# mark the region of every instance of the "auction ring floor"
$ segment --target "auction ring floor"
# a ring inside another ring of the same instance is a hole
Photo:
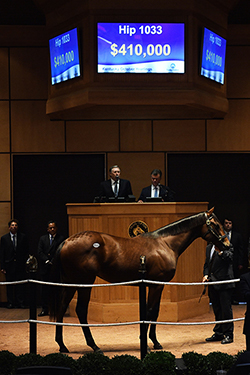
[[[234,343],[223,345],[219,342],[207,343],[205,339],[213,334],[213,325],[157,325],[157,336],[159,341],[162,345],[164,351],[169,351],[178,358],[182,357],[182,353],[193,351],[205,355],[214,351],[218,351],[233,355],[245,349],[245,335],[242,334],[243,328],[243,320],[234,322]],[[94,327],[90,329],[97,344],[107,356],[112,357],[116,355],[129,354],[140,358],[139,325],[130,325],[126,326],[104,327]],[[1,334],[0,339],[0,350],[7,350],[17,355],[24,354],[29,352],[29,323],[0,323]],[[86,345],[81,327],[63,327],[64,335],[64,341],[70,352],[69,354],[72,358],[76,359],[86,353],[93,351]],[[37,353],[43,356],[52,353],[58,353],[58,346],[54,340],[55,334],[55,326],[41,324],[37,324]],[[0,308],[0,321],[29,319],[29,309],[14,309]],[[214,321],[214,317],[211,306],[209,313],[197,317],[192,319],[185,320],[185,322],[205,322]],[[242,304],[233,306],[233,312],[234,318],[243,318],[245,314],[246,305]],[[63,322],[70,323],[79,323],[77,318],[66,316]],[[42,321],[49,321],[49,316],[37,318]],[[150,340],[148,345],[152,347]]]

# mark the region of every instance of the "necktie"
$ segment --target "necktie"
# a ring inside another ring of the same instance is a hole
[[[53,239],[52,235],[51,237],[50,235],[50,245],[52,245]]]
[[[158,196],[157,191],[158,193],[158,188],[156,186],[155,189],[154,197],[157,197]]]
[[[118,191],[117,180],[115,183],[114,192],[116,198],[118,195]]]
[[[16,239],[14,234],[12,239],[13,243],[13,247],[16,248]]]

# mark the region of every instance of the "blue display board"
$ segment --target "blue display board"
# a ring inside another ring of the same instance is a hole
[[[51,81],[52,85],[80,76],[79,50],[77,29],[75,28],[49,40],[50,55],[51,69]]]
[[[202,50],[201,73],[204,76],[219,83],[224,84],[225,57],[226,51],[226,41],[225,39],[206,28],[204,28],[203,43]]]
[[[185,62],[184,58],[185,54],[185,27],[184,23],[98,23],[97,27],[98,45],[98,73],[185,73]]]

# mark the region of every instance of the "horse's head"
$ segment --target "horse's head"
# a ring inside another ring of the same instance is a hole
[[[228,249],[231,245],[226,235],[222,225],[216,216],[213,212],[215,208],[213,208],[206,212],[206,221],[202,229],[202,238],[208,242],[212,242],[213,243],[217,246],[219,250],[223,250]]]

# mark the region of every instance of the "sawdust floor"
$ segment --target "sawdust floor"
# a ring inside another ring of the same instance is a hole
[[[235,329],[234,334],[234,343],[223,345],[219,342],[209,343],[205,342],[205,338],[211,336],[213,332],[213,325],[157,325],[157,336],[165,351],[169,351],[177,357],[181,359],[182,353],[192,351],[205,355],[214,351],[219,351],[233,355],[245,349],[245,337],[242,333],[243,327],[243,321],[236,321],[234,324]],[[112,357],[116,355],[129,354],[140,358],[139,325],[129,325],[127,326],[103,327],[95,327],[91,328],[93,336],[97,344],[103,351],[105,355]],[[28,353],[30,349],[29,338],[29,323],[0,323],[1,334],[0,337],[0,350],[7,350],[17,355]],[[92,351],[86,344],[80,327],[69,327],[67,326],[63,328],[64,332],[64,341],[70,352],[69,354],[72,358],[76,359],[86,353]],[[55,327],[51,325],[37,324],[37,354],[44,356],[48,354],[58,352],[58,346],[54,340],[55,334]],[[29,315],[29,309],[14,309],[0,308],[0,321],[11,321],[15,320],[28,319]],[[214,321],[212,309],[210,306],[210,312],[192,319],[185,320],[185,322],[205,322]],[[245,313],[246,305],[234,305],[233,310],[234,318],[243,318]],[[79,323],[76,317],[65,316],[64,322],[69,323]],[[48,317],[37,318],[41,321],[49,321]],[[150,341],[148,346],[152,347]]]

